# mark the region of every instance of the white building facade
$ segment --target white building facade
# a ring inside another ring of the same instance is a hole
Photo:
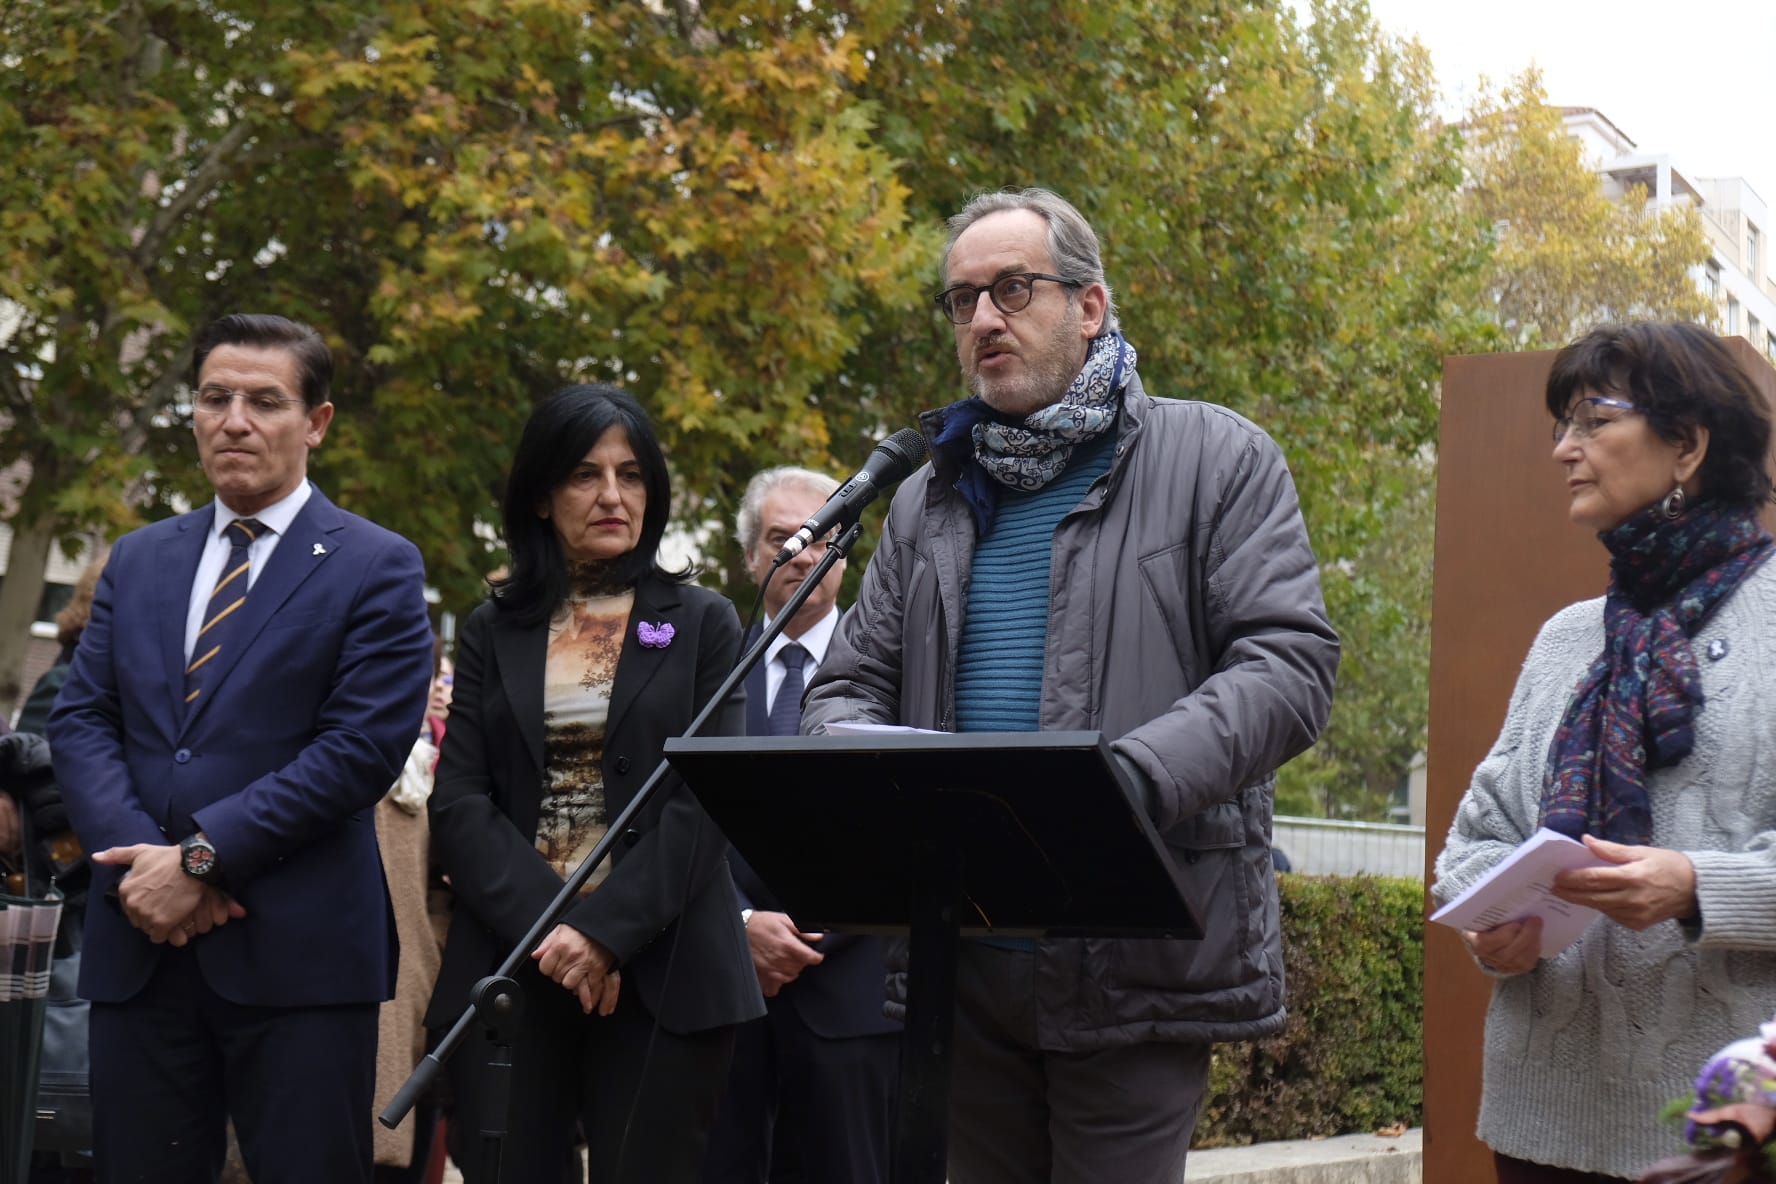
[[[1602,176],[1605,192],[1614,199],[1622,197],[1639,184],[1657,206],[1688,205],[1698,209],[1711,243],[1711,259],[1696,273],[1697,282],[1717,306],[1717,329],[1727,336],[1741,336],[1776,363],[1776,272],[1771,263],[1771,219],[1768,204],[1741,178],[1694,178],[1676,168],[1669,154],[1646,153],[1601,113],[1591,108],[1562,108],[1566,131],[1580,142],[1588,162]]]

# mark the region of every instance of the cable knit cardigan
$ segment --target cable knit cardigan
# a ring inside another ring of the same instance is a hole
[[[1696,716],[1696,747],[1682,763],[1649,775],[1654,845],[1685,852],[1696,867],[1700,922],[1666,922],[1638,934],[1601,917],[1577,944],[1522,976],[1498,976],[1487,1017],[1479,1137],[1506,1156],[1635,1179],[1649,1163],[1683,1150],[1680,1125],[1658,1117],[1667,1102],[1692,1095],[1694,1076],[1714,1051],[1771,1018],[1776,1009],[1776,696],[1776,562],[1749,577],[1692,638],[1707,702]],[[1433,894],[1439,905],[1455,897],[1534,831],[1549,746],[1579,679],[1604,646],[1602,598],[1569,606],[1546,623],[1525,660],[1500,737],[1474,774],[1437,863]]]

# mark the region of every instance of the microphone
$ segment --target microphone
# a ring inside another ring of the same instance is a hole
[[[774,559],[773,567],[781,566],[843,521],[851,520],[884,491],[909,476],[928,456],[928,443],[917,429],[904,428],[877,445],[861,470],[843,484],[782,548]]]

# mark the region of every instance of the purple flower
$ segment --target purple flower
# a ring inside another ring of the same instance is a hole
[[[1723,1107],[1745,1104],[1766,1108],[1776,1107],[1776,1059],[1771,1058],[1767,1043],[1771,1036],[1767,1031],[1759,1036],[1735,1041],[1720,1050],[1702,1069],[1697,1079],[1695,1110],[1711,1112]],[[1686,1139],[1693,1145],[1715,1145],[1726,1128],[1722,1122],[1699,1123],[1692,1119],[1686,1123]]]
[[[662,621],[657,626],[641,620],[636,628],[641,646],[650,648],[663,649],[669,646],[675,634],[675,628],[671,623]]]

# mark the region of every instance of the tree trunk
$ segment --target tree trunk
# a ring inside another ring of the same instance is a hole
[[[0,581],[0,719],[10,719],[26,690],[21,684],[32,624],[44,590],[46,566],[56,535],[54,518],[47,515],[31,522],[14,521],[12,541],[4,579]]]

